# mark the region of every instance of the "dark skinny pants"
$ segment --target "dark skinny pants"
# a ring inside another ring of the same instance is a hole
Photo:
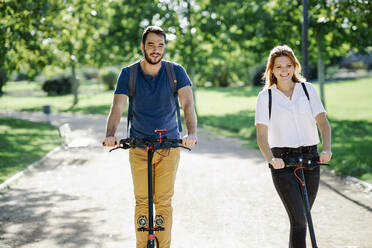
[[[290,225],[289,248],[306,248],[306,231],[307,227],[306,212],[302,198],[301,187],[298,180],[295,176],[293,167],[286,167],[282,169],[275,169],[271,168],[273,182],[289,217]],[[277,158],[300,156],[305,157],[313,157],[318,156],[316,146],[311,146],[304,149],[292,148],[272,148],[273,155]],[[316,197],[319,185],[320,171],[319,166],[311,170],[304,170],[305,179],[309,198],[310,206],[312,206]]]

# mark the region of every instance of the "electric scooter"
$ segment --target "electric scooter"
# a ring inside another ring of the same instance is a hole
[[[153,197],[152,165],[152,159],[155,151],[164,148],[175,148],[180,147],[191,151],[191,149],[187,147],[181,145],[182,141],[181,139],[169,139],[162,134],[166,132],[166,129],[156,129],[155,132],[159,134],[159,138],[131,138],[121,139],[118,146],[110,150],[110,152],[117,149],[126,149],[140,147],[145,148],[147,152],[148,172],[148,223],[148,227],[146,227],[147,222],[146,218],[141,218],[138,220],[138,224],[140,227],[136,230],[143,232],[148,232],[148,237],[147,248],[159,248],[159,242],[155,234],[155,231],[165,231],[164,227],[162,227],[164,220],[160,216],[154,220]]]
[[[323,163],[319,163],[319,157],[311,158],[307,159],[300,157],[298,158],[293,158],[283,159],[286,166],[287,167],[296,167],[294,171],[294,173],[296,177],[299,181],[301,188],[304,204],[306,211],[306,216],[310,234],[312,245],[313,248],[318,248],[315,235],[312,218],[311,215],[311,209],[306,186],[306,183],[303,170],[306,169],[311,169],[320,166],[330,166],[329,164]],[[299,172],[299,174],[296,173]]]

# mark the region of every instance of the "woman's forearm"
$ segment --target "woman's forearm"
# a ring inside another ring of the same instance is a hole
[[[331,151],[331,128],[329,123],[325,115],[325,113],[320,113],[316,118],[317,124],[321,135],[323,148],[323,151]]]
[[[260,149],[260,150],[264,157],[267,162],[271,162],[273,158],[273,155],[270,148],[268,141],[268,134],[267,126],[261,125],[263,124],[258,124],[257,127],[257,143]]]

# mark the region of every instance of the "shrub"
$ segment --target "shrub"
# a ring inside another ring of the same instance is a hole
[[[72,93],[72,78],[68,77],[61,77],[49,80],[48,80],[43,83],[42,89],[46,92],[47,92],[48,96],[61,95],[68,94]]]
[[[113,90],[115,87],[117,80],[119,72],[114,68],[107,68],[103,70],[102,70],[100,74],[100,77],[101,81],[108,90]]]
[[[81,68],[81,73],[82,73],[85,79],[90,80],[94,79],[98,79],[99,75],[99,72],[97,68],[91,67]]]
[[[253,76],[253,85],[256,86],[263,86],[263,84],[265,84],[264,80],[262,79],[264,78],[262,78],[266,68],[265,65],[260,65],[262,66],[257,67],[255,72]]]

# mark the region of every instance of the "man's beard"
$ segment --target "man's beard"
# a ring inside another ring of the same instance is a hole
[[[149,63],[153,65],[155,65],[159,63],[159,61],[160,63],[162,59],[164,54],[156,53],[152,53],[149,55],[145,50],[144,54],[145,52],[145,60]],[[151,55],[160,55],[160,56],[157,61],[152,59],[150,56]]]

